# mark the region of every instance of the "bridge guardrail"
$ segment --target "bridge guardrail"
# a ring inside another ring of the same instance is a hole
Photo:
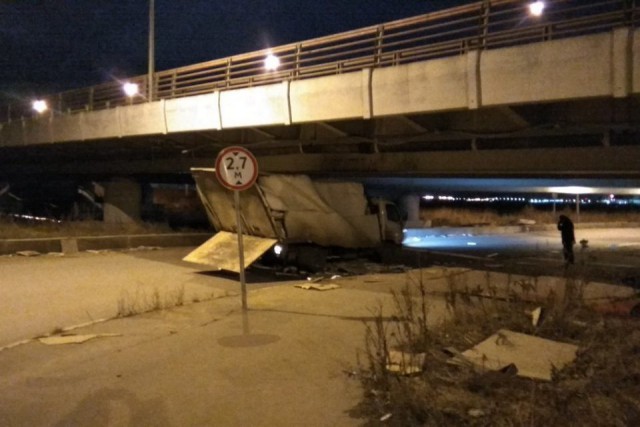
[[[125,95],[120,81],[113,81],[43,97],[54,114],[67,114],[112,108],[118,106],[204,94],[213,92],[337,74],[371,68],[385,67],[462,54],[471,50],[492,49],[608,31],[619,26],[636,26],[640,16],[640,7],[635,0],[599,0],[587,2],[575,0],[547,0],[544,14],[539,17],[529,16],[527,9],[529,3],[521,0],[487,0],[472,4],[310,40],[158,72],[153,77],[153,99],[148,99],[148,75],[131,77],[127,81],[138,84],[141,94],[131,99]],[[0,123],[35,115],[27,101],[0,108]],[[276,71],[265,71],[264,60],[268,54],[277,55],[281,64]]]

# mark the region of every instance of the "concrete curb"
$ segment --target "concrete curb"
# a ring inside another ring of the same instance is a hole
[[[88,236],[66,237],[23,239],[8,239],[0,240],[0,255],[12,254],[21,251],[36,251],[42,253],[56,252],[71,253],[90,250],[119,249],[125,249],[143,246],[175,247],[186,246],[198,246],[211,237],[213,233],[172,233],[168,234],[113,235],[107,236]]]

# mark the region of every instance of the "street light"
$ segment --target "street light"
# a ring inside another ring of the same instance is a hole
[[[545,3],[542,1],[538,0],[529,4],[529,12],[532,16],[539,17],[542,15],[545,7]]]
[[[40,114],[48,110],[48,106],[46,101],[44,100],[34,100],[32,104],[32,108],[38,113]]]
[[[276,71],[280,65],[280,61],[278,57],[271,53],[269,53],[265,59],[264,62],[264,66],[267,71]]]
[[[123,84],[123,90],[126,95],[131,98],[139,94],[139,88],[138,84],[128,82]]]

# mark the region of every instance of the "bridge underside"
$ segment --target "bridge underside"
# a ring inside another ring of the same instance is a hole
[[[597,99],[512,106],[484,107],[479,109],[285,125],[203,131],[39,145],[5,147],[0,158],[0,176],[4,179],[38,175],[61,175],[96,178],[117,175],[186,175],[191,167],[212,166],[218,150],[234,143],[250,148],[259,158],[262,171],[276,173],[347,174],[401,176],[492,176],[617,177],[640,178],[640,98],[634,97]]]

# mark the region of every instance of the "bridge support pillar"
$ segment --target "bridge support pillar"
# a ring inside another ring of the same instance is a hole
[[[420,228],[424,226],[423,221],[420,220],[420,196],[415,194],[409,194],[402,197],[402,206],[404,210],[407,214],[406,227],[409,228]]]
[[[141,187],[137,182],[124,178],[117,178],[105,184],[104,208],[103,213],[103,222],[113,224],[125,224],[134,223],[140,220],[142,197]]]

